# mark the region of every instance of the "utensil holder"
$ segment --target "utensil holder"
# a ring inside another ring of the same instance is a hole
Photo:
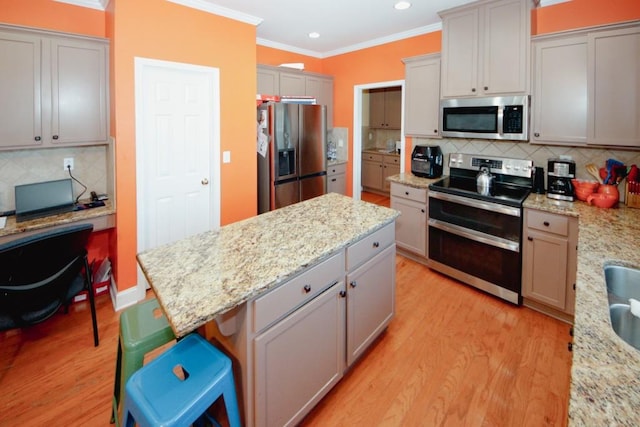
[[[625,182],[625,204],[629,207],[636,208],[640,208],[640,194],[638,193],[630,193],[629,190],[629,182]]]

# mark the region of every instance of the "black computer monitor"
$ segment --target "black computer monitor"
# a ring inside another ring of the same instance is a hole
[[[74,203],[72,181],[71,179],[63,179],[59,180],[49,181],[15,186],[16,220],[18,222],[29,220],[60,213],[69,212],[74,209]]]

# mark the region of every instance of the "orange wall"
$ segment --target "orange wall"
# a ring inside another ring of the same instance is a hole
[[[112,0],[108,11],[109,33],[113,36],[112,57],[112,88],[115,125],[117,179],[116,186],[117,203],[116,276],[119,289],[126,289],[136,283],[136,185],[134,70],[134,57],[142,57],[216,67],[220,69],[221,115],[221,151],[229,150],[232,154],[232,163],[212,166],[221,168],[221,221],[223,225],[255,215],[257,207],[255,136],[256,51],[255,44],[256,35],[254,26],[196,10],[162,0]]]
[[[532,35],[550,33],[626,21],[640,19],[640,0],[573,0],[566,2],[535,10],[532,19]]]
[[[57,31],[67,32],[99,37],[105,37],[104,12],[92,9],[46,0],[0,0],[0,22],[8,24],[34,27]]]

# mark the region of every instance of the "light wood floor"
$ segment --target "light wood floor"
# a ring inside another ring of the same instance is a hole
[[[397,285],[396,316],[385,333],[302,423],[306,426],[525,426],[562,426],[566,424],[571,356],[567,349],[569,326],[523,307],[516,307],[449,279],[401,256],[397,256]],[[118,331],[118,314],[113,312],[110,298],[105,295],[97,298],[100,346],[93,348],[89,309],[86,303],[74,305],[69,314],[59,314],[42,324],[28,329],[0,332],[0,426],[81,426],[108,426]]]

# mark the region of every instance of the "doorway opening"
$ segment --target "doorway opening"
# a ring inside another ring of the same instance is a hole
[[[405,142],[403,125],[404,121],[404,99],[405,95],[404,80],[395,80],[354,86],[353,162],[352,193],[354,199],[360,200],[362,193],[362,150],[382,144],[381,149],[386,149],[386,144],[389,139],[400,141],[400,152],[404,153]],[[389,88],[397,88],[400,87],[400,130],[385,130],[382,124],[375,123],[373,129],[371,125],[371,94],[378,96],[380,91]],[[400,172],[405,171],[404,155],[400,155]]]

